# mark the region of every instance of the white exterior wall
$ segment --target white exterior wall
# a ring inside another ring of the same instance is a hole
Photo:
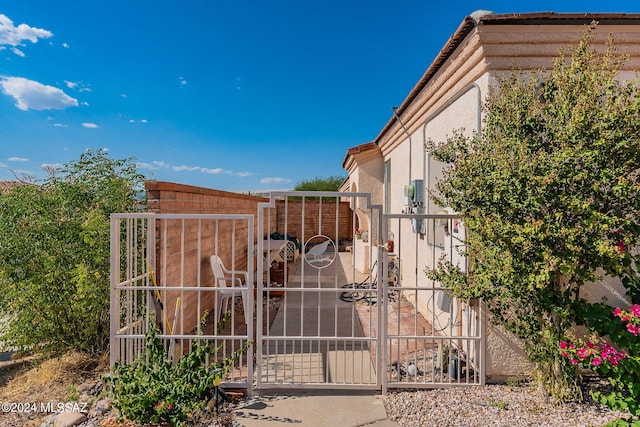
[[[403,187],[410,183],[412,179],[423,179],[425,184],[425,213],[454,212],[436,206],[428,195],[429,190],[435,190],[435,184],[441,178],[444,165],[431,158],[424,145],[429,140],[436,142],[444,142],[458,130],[468,137],[479,132],[482,121],[481,105],[488,92],[491,76],[485,73],[472,84],[462,87],[460,91],[452,94],[449,98],[440,100],[441,107],[423,120],[411,136],[411,143],[406,135],[404,140],[385,156],[385,161],[391,161],[390,186],[391,190],[390,213],[403,213]],[[435,268],[441,253],[451,253],[444,246],[443,228],[431,221],[425,225],[427,233],[419,238],[416,247],[411,247],[416,238],[409,226],[402,226],[402,230],[392,229],[397,242],[411,242],[410,247],[395,248],[400,257],[401,283],[412,285],[427,286],[431,284],[424,270]],[[521,376],[530,371],[530,365],[516,338],[494,326],[486,329],[486,373],[488,381],[502,381],[509,377]],[[479,316],[479,308],[475,307],[462,311],[454,301],[454,308],[451,313],[435,308],[435,312],[431,312],[432,302],[417,299],[417,309],[430,321],[439,333],[456,335],[476,331],[463,331],[449,325],[469,325],[468,316]],[[453,251],[454,256],[448,259],[455,264],[464,264],[464,259]],[[463,230],[457,238],[464,239]],[[436,244],[435,256],[432,248]]]
[[[384,164],[378,150],[370,152],[366,152],[355,155],[354,163],[350,174],[351,192],[365,192],[371,194],[371,205],[382,205],[384,200],[383,189]],[[365,205],[365,200],[361,198],[356,198],[352,207],[358,218],[357,227],[362,231],[367,231],[368,239],[358,239],[354,236],[352,253],[354,266],[359,271],[366,274],[370,272],[372,255],[372,246],[377,245],[379,238],[377,234],[378,223],[370,221],[372,214],[371,210]]]
[[[423,179],[426,189],[434,189],[436,180],[441,177],[442,167],[424,152],[425,140],[444,141],[458,129],[463,129],[467,136],[478,130],[478,118],[481,114],[478,102],[478,90],[483,103],[486,98],[490,84],[495,76],[509,73],[512,69],[529,70],[552,67],[560,48],[566,49],[579,40],[586,30],[585,25],[557,25],[551,22],[550,25],[478,25],[462,40],[420,90],[401,106],[400,111],[403,127],[395,117],[376,140],[385,162],[390,162],[390,175],[386,184],[389,190],[388,213],[403,213],[403,188],[414,179]],[[438,258],[432,258],[431,242],[439,240],[439,230],[432,224],[426,225],[429,230],[437,229],[434,238],[428,233],[416,239],[409,226],[396,224],[389,230],[394,233],[395,252],[400,254],[401,283],[424,285],[429,283],[424,270],[433,267]],[[530,366],[516,339],[512,335],[490,326],[486,332],[486,372],[488,380],[500,380],[530,372]],[[640,25],[599,25],[592,45],[602,47],[611,32],[619,52],[628,54],[630,58],[621,73],[623,80],[633,76],[633,70],[640,67]],[[625,305],[624,290],[617,279],[607,278],[600,283],[588,284],[583,288],[582,295],[592,301],[600,301],[604,296],[610,305]],[[418,309],[429,319],[435,319],[435,329],[451,320],[446,312],[430,313],[426,301],[417,301]],[[427,200],[424,212],[436,213],[441,209]],[[452,315],[461,317],[478,315],[476,310]]]

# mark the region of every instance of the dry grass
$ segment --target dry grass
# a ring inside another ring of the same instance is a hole
[[[68,402],[78,398],[77,386],[91,380],[97,380],[103,375],[109,372],[108,354],[101,358],[92,357],[78,352],[70,352],[57,359],[40,360],[33,356],[14,358],[7,362],[0,362],[0,403],[35,403],[39,410],[40,404]],[[0,427],[39,427],[49,414],[38,411],[29,413],[0,413]],[[210,411],[204,411],[200,416],[200,422],[196,425],[212,425],[213,420],[219,425],[231,425],[233,417],[233,405],[229,405],[219,416]],[[118,421],[114,410],[98,422],[101,427],[140,427],[140,425],[129,421]],[[272,323],[283,298],[265,299],[265,319],[267,303],[270,309],[268,323]],[[235,316],[237,320],[244,322],[243,316]],[[237,325],[238,329],[244,325]]]
[[[73,394],[77,394],[76,387],[86,381],[98,379],[103,374],[108,372],[108,359],[93,357],[78,352],[70,352],[61,357],[42,361],[32,356],[4,362],[0,366],[0,402],[14,403],[35,403],[38,410],[34,413],[0,413],[0,426],[39,426],[48,415],[39,411],[40,404],[63,402],[69,401]]]

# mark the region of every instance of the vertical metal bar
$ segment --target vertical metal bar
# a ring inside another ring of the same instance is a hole
[[[137,231],[136,224],[137,226],[137,218],[132,218],[130,223],[131,227],[131,248],[132,260],[131,265],[132,273],[132,277],[136,278],[135,283],[132,280],[131,284],[137,286],[139,285],[137,277],[138,277],[138,273],[137,264],[138,260]],[[130,307],[129,306],[130,315],[131,319],[129,324],[133,324],[133,322],[137,320],[139,314],[137,309],[138,305],[137,296],[138,292],[134,289],[130,290],[130,294],[132,301],[129,301]],[[135,353],[135,351],[132,347],[132,353]]]
[[[163,244],[162,249],[162,279],[160,283],[158,283],[162,289],[162,299],[161,303],[163,306],[163,311],[161,319],[162,327],[159,329],[166,335],[166,319],[168,307],[167,306],[167,293],[165,288],[167,283],[167,278],[168,256],[167,251],[168,239],[168,220],[164,219],[162,222],[162,234],[163,232],[162,240]]]
[[[115,214],[111,214],[110,219],[110,310],[111,314],[110,321],[110,366],[114,365],[119,354],[119,337],[115,337],[118,327],[118,320],[120,317],[120,311],[119,292],[118,288],[120,275],[120,220]]]
[[[257,302],[256,306],[257,312],[257,318],[256,325],[257,327],[255,349],[257,362],[256,379],[256,384],[259,388],[262,387],[264,373],[262,372],[263,358],[263,336],[264,326],[263,311],[262,307],[266,306],[266,318],[269,319],[269,304],[264,302],[263,289],[263,283],[264,261],[263,255],[264,251],[263,234],[264,213],[265,209],[262,205],[258,205],[257,244],[256,257],[257,265],[255,281],[257,286]],[[253,237],[251,234],[253,231],[253,224],[251,220],[249,243],[253,245]],[[268,374],[268,363],[264,363],[265,366]],[[249,365],[251,370],[253,364]]]
[[[202,285],[201,280],[201,264],[200,260],[202,259],[202,219],[198,217],[197,222],[197,260],[198,260],[196,268],[196,285],[199,289]],[[196,296],[196,315],[197,317],[196,334],[200,336],[203,332],[201,329],[202,309],[201,311],[202,302],[201,297],[201,292],[202,291],[198,290]]]
[[[386,275],[386,267],[388,260],[388,255],[386,250],[382,249],[383,240],[386,236],[385,221],[383,217],[381,209],[377,209],[377,233],[379,241],[376,264],[377,268],[376,274],[377,278],[377,292],[376,297],[377,301],[376,326],[376,348],[378,352],[382,346],[381,343],[382,338],[381,331],[384,331],[383,323],[386,323],[386,316],[388,300],[388,281]],[[386,371],[386,365],[379,364],[376,368],[381,374]],[[376,380],[376,386],[381,385],[379,376]],[[372,325],[371,317],[373,310],[370,310],[370,317],[369,324]],[[371,337],[371,325],[368,332]],[[384,388],[383,393],[386,393],[386,388]]]

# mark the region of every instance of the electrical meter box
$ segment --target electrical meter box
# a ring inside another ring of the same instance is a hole
[[[403,202],[404,206],[414,206],[418,205],[423,206],[425,195],[424,180],[420,179],[415,179],[417,180],[412,180],[410,185],[405,185],[403,189]]]
[[[413,196],[412,198],[414,203],[416,203],[423,204],[424,202],[425,195],[424,180],[420,179],[415,179],[417,180],[412,180],[411,185],[413,189]]]
[[[414,187],[411,185],[405,185],[403,191],[403,205],[405,206],[409,206],[412,204],[414,192]]]

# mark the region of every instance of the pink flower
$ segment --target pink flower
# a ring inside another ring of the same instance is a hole
[[[592,363],[595,366],[597,366],[601,364],[602,363],[602,359],[598,357],[594,357]]]
[[[627,247],[623,241],[618,241],[616,244],[617,247],[620,252],[625,252],[627,251]]]
[[[631,314],[635,316],[636,317],[640,317],[640,305],[636,304],[634,304],[631,308],[630,310]]]
[[[619,317],[622,311],[623,310],[619,307],[616,307],[614,311],[613,310],[613,314],[615,317]]]
[[[578,361],[574,358],[572,359],[570,359],[570,363],[575,364],[573,365],[578,364]]]
[[[624,358],[625,356],[623,353],[622,356],[614,355],[609,357],[608,360],[612,365],[617,366],[619,362],[619,360]]]
[[[174,409],[173,408],[173,405],[171,404],[170,404],[166,407],[170,410]]]
[[[566,349],[567,347],[568,346],[566,341],[561,341],[559,345],[561,349]]]
[[[627,330],[635,336],[637,336],[640,331],[640,327],[638,327],[630,323],[628,324],[627,325]]]

